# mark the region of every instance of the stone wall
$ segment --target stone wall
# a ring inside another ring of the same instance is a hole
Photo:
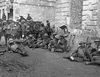
[[[98,8],[99,3],[98,5],[98,0],[85,0],[87,1],[83,1],[83,6],[82,19],[82,25],[86,28],[84,28],[86,32],[85,34],[92,35],[92,36],[96,36],[98,33],[98,13],[99,15],[98,11],[99,7]]]
[[[70,23],[70,0],[57,0],[56,7],[55,20],[56,21],[55,24],[56,26],[58,31],[61,32],[61,31],[59,27],[63,25],[69,25]]]
[[[97,15],[98,19],[98,23],[97,24],[100,29],[100,0],[98,2],[98,17]]]
[[[47,1],[41,0],[15,0],[15,2],[13,6],[14,6],[14,19],[16,20],[19,15],[23,15],[26,19],[28,13],[31,15],[34,21],[41,21],[46,22],[44,21],[48,20],[52,23],[50,24],[53,25],[55,21],[55,1],[53,0],[50,1],[48,0],[49,1],[45,0]]]
[[[81,24],[87,24],[87,26],[96,26],[97,24],[97,22],[98,18],[97,20],[98,8],[98,0],[85,0],[87,1],[83,1],[83,14],[82,12],[83,18],[82,16],[83,23]]]
[[[3,2],[7,0],[5,0],[0,0],[0,2]]]
[[[70,27],[73,28],[80,28],[81,27],[82,19],[82,15],[83,1],[81,0],[71,0],[71,6],[70,11],[71,23]]]

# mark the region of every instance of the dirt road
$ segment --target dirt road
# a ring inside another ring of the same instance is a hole
[[[87,66],[83,63],[71,62],[65,59],[63,59],[63,55],[65,54],[59,53],[61,54],[56,53],[52,53],[46,50],[41,49],[37,49],[33,50],[28,48],[26,48],[28,52],[28,54],[31,56],[27,57],[24,57],[24,58],[20,56],[17,54],[18,55],[14,54],[13,55],[12,57],[12,53],[6,55],[1,57],[0,59],[2,59],[6,61],[11,60],[12,60],[12,59],[17,61],[21,63],[23,64],[21,65],[25,65],[27,68],[22,70],[19,66],[17,69],[15,69],[14,68],[12,72],[11,70],[10,72],[4,69],[4,71],[1,67],[0,72],[0,77],[99,77],[100,75],[100,67],[96,66]],[[17,70],[17,71],[14,72],[14,69],[15,70]],[[19,68],[20,68],[19,71],[18,68]]]

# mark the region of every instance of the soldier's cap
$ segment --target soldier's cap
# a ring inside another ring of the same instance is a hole
[[[66,37],[64,35],[60,35],[61,39],[62,38]]]
[[[53,33],[52,35],[57,35],[57,33]]]
[[[11,37],[9,40],[9,43],[13,43],[14,41]]]
[[[93,42],[97,43],[100,43],[100,40],[96,40]]]
[[[44,36],[48,36],[47,32],[46,34],[45,32]]]
[[[56,35],[55,38],[59,39],[60,37],[60,35]]]
[[[89,43],[86,43],[86,45],[91,45],[90,41]]]
[[[61,34],[60,37],[63,38],[68,36],[65,34]]]
[[[65,34],[62,36],[66,37],[70,34],[67,34],[69,33]]]
[[[87,43],[83,42],[80,42],[79,45],[85,45]]]
[[[31,33],[29,36],[30,37],[32,37]]]
[[[27,21],[23,20],[22,19],[21,23],[25,23]]]

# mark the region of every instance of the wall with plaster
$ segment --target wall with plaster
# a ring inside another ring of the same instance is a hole
[[[58,32],[62,33],[63,32],[59,27],[63,25],[68,25],[66,26],[70,25],[70,0],[57,0],[56,6],[55,19],[55,24],[57,28]]]
[[[55,1],[53,0],[54,1],[51,0],[51,2],[48,1],[44,2],[46,1],[34,0],[16,0],[13,6],[14,6],[14,19],[16,20],[19,15],[23,15],[26,19],[28,13],[29,14],[32,16],[32,17],[34,21],[41,21],[46,22],[44,21],[48,20],[52,23],[50,24],[53,25],[55,21]]]

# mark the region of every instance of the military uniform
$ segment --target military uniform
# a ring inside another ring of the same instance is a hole
[[[91,54],[92,50],[91,43],[86,43],[85,52],[85,54],[88,60],[93,61],[92,54],[92,52]]]
[[[80,46],[79,46],[77,50],[75,50],[75,52],[70,55],[73,56],[75,61],[81,61],[86,60],[85,51],[85,43],[79,43]]]
[[[60,36],[60,38],[58,42],[58,48],[60,48],[64,51],[62,52],[67,52],[67,41],[64,36]]]
[[[28,14],[27,19],[28,20],[32,20],[32,16],[31,18],[30,14]]]
[[[44,34],[43,39],[43,48],[46,48],[47,49],[50,41],[50,37],[49,39],[48,34]]]

